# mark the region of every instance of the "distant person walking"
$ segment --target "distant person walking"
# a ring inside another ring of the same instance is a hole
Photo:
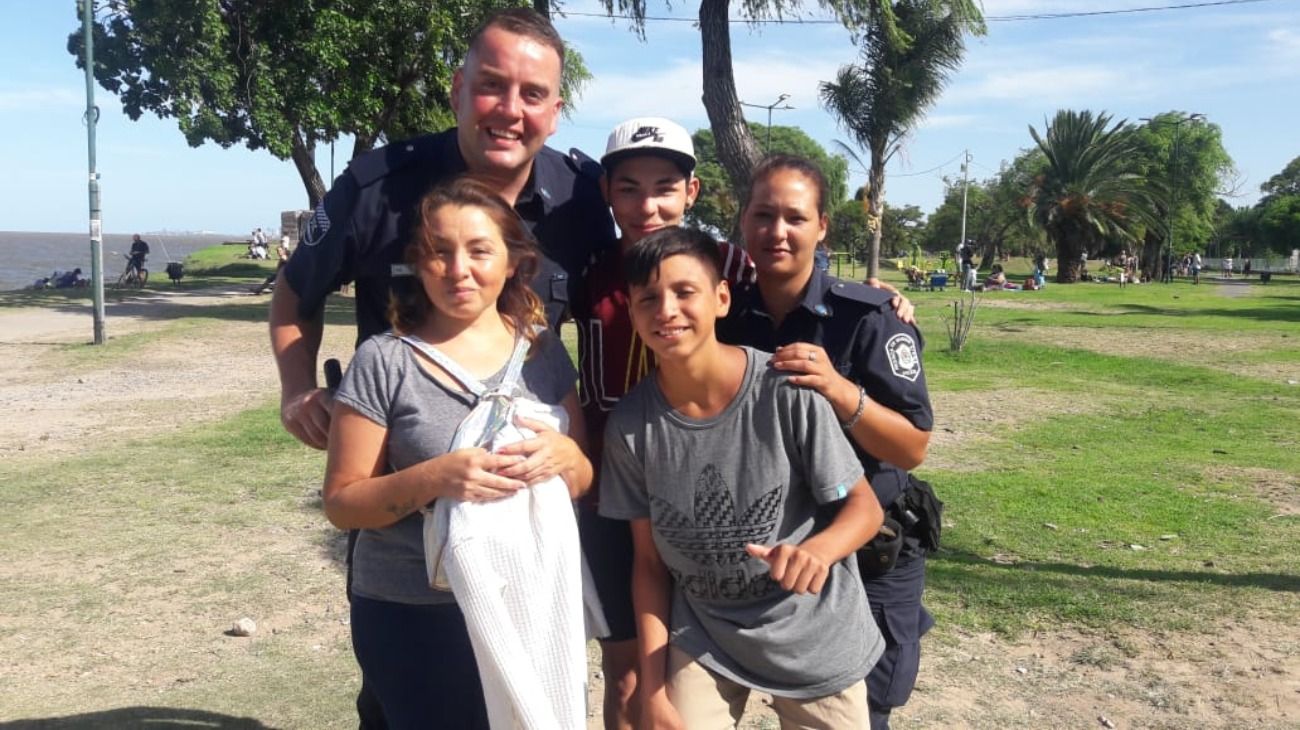
[[[1222,274],[1224,278],[1232,279],[1233,265],[1233,261],[1232,257],[1225,257],[1222,261]]]
[[[1198,285],[1200,273],[1203,265],[1203,261],[1200,253],[1195,251],[1192,255],[1190,265],[1192,278],[1194,284]]]

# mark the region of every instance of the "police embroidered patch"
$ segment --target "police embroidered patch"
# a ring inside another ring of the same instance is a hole
[[[302,244],[309,246],[315,246],[322,240],[327,233],[331,225],[323,200],[317,207],[308,221],[306,228],[302,236]]]
[[[892,372],[895,376],[915,382],[922,370],[915,341],[909,334],[900,333],[891,337],[886,343],[885,348]]]

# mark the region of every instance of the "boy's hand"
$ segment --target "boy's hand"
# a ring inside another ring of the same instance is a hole
[[[652,697],[642,699],[641,723],[639,727],[643,730],[686,730],[685,726],[679,713],[669,700],[666,693],[661,691],[657,693]]]
[[[819,593],[823,587],[829,574],[829,562],[810,550],[798,545],[780,544],[770,547],[754,544],[747,544],[746,549],[748,554],[769,564],[771,577],[783,588],[796,594]]]

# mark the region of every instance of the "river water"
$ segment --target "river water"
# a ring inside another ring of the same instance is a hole
[[[54,270],[66,271],[80,267],[86,279],[90,277],[90,242],[87,233],[20,232],[0,231],[0,290],[13,290],[29,286],[37,279],[50,276]],[[194,251],[241,237],[218,234],[142,234],[142,238],[151,246],[146,268],[161,274],[167,261],[181,261]],[[104,235],[103,260],[106,282],[114,282],[126,264],[122,254],[130,250],[131,234],[110,234]]]

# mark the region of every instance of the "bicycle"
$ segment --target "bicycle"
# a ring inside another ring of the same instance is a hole
[[[143,266],[143,258],[138,265],[130,254],[122,254],[127,261],[126,268],[120,276],[116,283],[116,288],[130,287],[143,288],[147,282],[149,273]]]

